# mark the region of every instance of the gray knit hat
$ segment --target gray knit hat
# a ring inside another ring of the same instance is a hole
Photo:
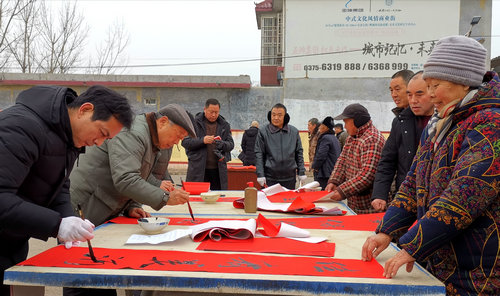
[[[480,43],[473,39],[463,36],[448,36],[440,39],[432,51],[427,61],[424,65],[423,79],[430,78],[434,78],[449,81],[457,84],[476,87],[481,86],[483,77],[486,72],[486,61],[487,51]]]
[[[193,124],[193,120],[192,115],[189,114],[184,108],[177,104],[168,104],[157,112],[156,113],[156,118],[161,118],[159,117],[165,116],[171,121],[175,124],[180,126],[185,129],[190,137],[196,137],[196,133]]]

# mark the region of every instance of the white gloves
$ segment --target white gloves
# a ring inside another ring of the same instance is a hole
[[[266,184],[266,178],[264,177],[259,177],[258,176],[257,181],[262,187]]]
[[[63,244],[65,244],[65,248],[68,249],[70,249],[72,247],[79,247],[80,245],[80,241],[74,241],[72,242],[68,241]]]
[[[86,241],[94,238],[93,231],[95,227],[89,220],[83,220],[77,217],[71,216],[62,219],[60,224],[59,231],[57,237],[60,241],[65,243],[65,248],[71,248],[72,244],[74,246],[73,242],[80,241]]]
[[[299,175],[298,178],[299,182],[303,182],[306,181],[307,177],[306,175]]]

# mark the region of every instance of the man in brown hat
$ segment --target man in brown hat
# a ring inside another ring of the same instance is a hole
[[[167,169],[171,154],[171,148],[181,140],[188,135],[192,136],[196,135],[190,116],[185,109],[176,104],[169,104],[157,112],[153,112],[136,116],[131,129],[122,131],[114,138],[105,142],[99,147],[91,147],[86,153],[81,155],[78,166],[73,171],[70,177],[71,181],[71,198],[73,206],[81,205],[85,216],[96,226],[122,213],[129,217],[139,218],[149,216],[142,208],[140,204],[147,204],[157,211],[167,204],[172,205],[183,204],[188,201],[189,193],[173,187]]]
[[[375,211],[371,205],[371,192],[377,166],[380,159],[382,150],[385,143],[385,139],[379,131],[372,123],[370,115],[365,107],[359,104],[351,104],[344,109],[343,113],[334,118],[334,120],[343,120],[349,136],[330,176],[326,190],[333,193],[332,199],[337,200],[347,199],[349,207],[358,214],[374,213]]]

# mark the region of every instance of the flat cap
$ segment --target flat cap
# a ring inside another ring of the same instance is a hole
[[[354,125],[359,128],[360,127],[367,123],[371,118],[369,113],[367,109],[363,106],[360,104],[356,103],[354,104],[348,105],[341,114],[332,119],[337,120],[341,120],[345,119],[350,118],[354,120]]]
[[[354,104],[348,105],[341,114],[333,118],[335,120],[340,120],[348,118],[355,118],[361,115],[368,115],[369,117],[369,113],[367,109],[363,106],[360,104],[356,103]]]
[[[189,136],[194,138],[196,135],[195,129],[193,125],[193,118],[184,108],[177,104],[168,104],[157,112],[156,113],[157,118],[165,116],[171,121],[175,124],[180,126],[185,129]]]

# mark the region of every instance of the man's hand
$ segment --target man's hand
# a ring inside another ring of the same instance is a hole
[[[299,182],[303,182],[302,183],[306,181],[307,177],[306,175],[299,175],[298,178]]]
[[[62,218],[59,228],[57,238],[62,242],[67,243],[65,242],[86,241],[94,238],[93,231],[95,227],[88,219],[84,220],[78,217],[70,216],[71,217]]]
[[[147,212],[143,209],[138,207],[135,207],[128,210],[127,216],[133,218],[142,218],[151,217],[150,213]]]
[[[332,192],[330,191],[336,190],[337,186],[335,184],[331,183],[329,183],[324,190],[328,192]]]
[[[384,272],[383,276],[387,278],[392,278],[396,275],[398,270],[402,265],[406,264],[406,270],[408,273],[412,271],[414,265],[415,259],[411,256],[403,249],[402,248],[397,254],[387,261],[384,268]]]
[[[219,140],[215,140],[216,149],[221,150],[224,148],[224,145],[223,141]]]
[[[264,187],[266,183],[266,178],[264,177],[259,177],[258,176],[257,181],[261,186],[262,187]]]
[[[371,203],[372,206],[376,211],[381,212],[385,211],[387,207],[387,204],[385,200],[379,199],[374,199]]]
[[[167,205],[177,205],[187,203],[185,202],[189,201],[189,192],[187,192],[181,189],[175,188],[174,190],[169,193],[169,198],[167,202]]]
[[[208,135],[204,137],[203,140],[204,144],[211,144],[213,143],[215,139],[214,140],[214,136],[213,136]]]
[[[362,248],[362,261],[370,261],[375,258],[384,250],[385,250],[391,241],[391,236],[383,233],[379,233],[368,237],[364,244]]]
[[[161,183],[160,188],[168,192],[170,192],[174,190],[174,185],[171,181],[167,180],[163,180]]]
[[[334,190],[330,192],[332,192],[332,196],[331,194],[330,199],[336,201],[340,201],[344,199],[341,194],[340,194],[338,190]]]

